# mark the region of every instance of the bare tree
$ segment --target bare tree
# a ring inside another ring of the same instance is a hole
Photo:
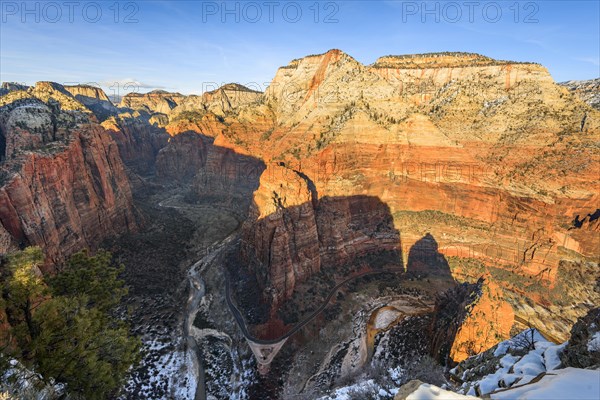
[[[531,327],[531,323],[528,321],[528,329],[511,338],[511,344],[515,347],[526,351],[535,350],[535,344],[537,341],[535,337],[536,329]]]

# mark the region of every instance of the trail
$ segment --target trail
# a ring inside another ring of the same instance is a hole
[[[285,334],[275,339],[266,340],[253,337],[249,332],[245,323],[245,321],[240,312],[231,299],[230,294],[230,280],[228,275],[226,278],[226,297],[227,303],[243,334],[246,339],[257,344],[264,345],[275,345],[286,340],[304,327],[320,314],[326,307],[332,298],[341,287],[353,280],[369,275],[392,273],[403,273],[405,268],[395,268],[391,269],[378,271],[368,271],[352,276],[339,283],[333,288],[329,292],[322,304],[314,311],[302,321],[297,324]]]

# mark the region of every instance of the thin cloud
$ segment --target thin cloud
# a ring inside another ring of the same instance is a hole
[[[165,89],[165,86],[151,84],[142,82],[137,80],[133,78],[123,78],[121,79],[107,80],[99,82],[100,85],[108,87],[117,86],[122,88],[126,88],[149,89]]]
[[[596,66],[600,66],[600,58],[598,57],[577,57],[579,58],[575,58],[575,60],[590,63]]]

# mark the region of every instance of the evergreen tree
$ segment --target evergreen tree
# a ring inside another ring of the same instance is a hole
[[[101,399],[109,397],[121,387],[131,365],[139,361],[140,340],[130,335],[126,323],[113,317],[114,309],[126,292],[123,281],[117,278],[123,267],[112,265],[110,252],[100,251],[94,256],[81,252],[73,255],[55,276],[44,279],[39,269],[43,262],[43,256],[40,248],[29,248],[8,256],[3,262],[7,267],[2,278],[2,296],[10,332],[0,338],[0,347],[48,380],[52,379],[66,384],[69,393],[77,394],[86,399]]]
[[[123,272],[124,266],[114,266],[111,261],[112,255],[109,251],[99,250],[94,256],[90,256],[87,251],[79,252],[70,257],[66,264],[60,268],[60,273],[48,279],[53,296],[79,296],[86,295],[89,301],[87,307],[96,307],[105,312],[110,310],[116,306],[127,292],[124,282],[118,279],[119,274]]]

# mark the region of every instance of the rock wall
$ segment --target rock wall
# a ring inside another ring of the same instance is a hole
[[[95,126],[86,126],[73,133],[70,142],[61,152],[51,155],[31,153],[24,156],[19,170],[7,179],[0,189],[0,217],[3,228],[10,234],[14,242],[21,246],[37,245],[43,248],[49,261],[56,262],[83,248],[94,248],[105,238],[136,229],[137,225],[129,184],[116,145],[101,127]],[[6,252],[11,248],[1,248],[0,252]]]
[[[185,96],[178,93],[172,93],[160,90],[156,90],[151,92],[143,94],[135,92],[124,95],[121,101],[120,107],[136,110],[137,109],[142,109],[154,113],[168,114],[172,109],[176,107],[179,102],[185,98]],[[134,84],[131,88],[135,90]]]
[[[156,160],[159,152],[168,142],[169,135],[162,129],[152,125],[145,121],[128,116],[111,117],[101,124],[109,133],[117,144],[123,162],[134,172],[143,176],[151,176],[155,174],[156,170]]]
[[[261,177],[260,186],[254,195],[255,206],[254,219],[245,224],[247,256],[256,254],[261,266],[256,269],[259,279],[280,302],[308,272],[324,268],[322,249],[330,246],[338,258],[340,245],[328,236],[313,235],[324,215],[309,204],[321,204],[322,199],[361,196],[371,196],[387,206],[401,237],[405,262],[413,245],[428,233],[436,239],[440,254],[484,261],[491,268],[501,269],[515,281],[524,282],[525,290],[505,280],[496,282],[505,293],[514,293],[519,305],[532,301],[541,309],[554,303],[545,293],[557,284],[559,262],[564,259],[596,259],[600,246],[597,210],[600,197],[595,185],[600,159],[594,150],[600,135],[600,113],[554,82],[546,69],[538,64],[501,61],[470,54],[446,54],[383,58],[367,67],[337,49],[326,53],[295,60],[278,70],[261,102],[240,108],[236,115],[225,118],[224,136],[265,161],[268,172],[284,169],[279,178]],[[347,222],[339,209],[328,222],[334,225]],[[299,172],[315,187],[310,190],[296,176]],[[315,243],[319,243],[320,262],[315,262]],[[288,205],[277,206],[278,199],[286,199]]]
[[[42,83],[18,100],[12,101],[6,98],[16,91],[0,98],[8,103],[0,108],[0,135],[5,145],[0,171],[2,175],[0,194],[1,252],[11,251],[18,247],[33,245],[41,246],[47,257],[48,266],[83,248],[94,248],[105,238],[137,229],[138,225],[129,182],[116,144],[102,127],[90,120],[90,113],[82,111],[83,106],[59,85]]]
[[[334,269],[352,261],[359,256],[389,250],[400,250],[400,238],[398,232],[394,227],[389,208],[376,197],[362,196],[319,197],[313,182],[303,174],[278,165],[270,165],[261,176],[259,189],[254,193],[254,200],[250,216],[244,224],[242,234],[242,258],[253,270],[264,293],[265,300],[275,311],[282,302],[291,297],[297,284],[317,273],[323,266]]]

